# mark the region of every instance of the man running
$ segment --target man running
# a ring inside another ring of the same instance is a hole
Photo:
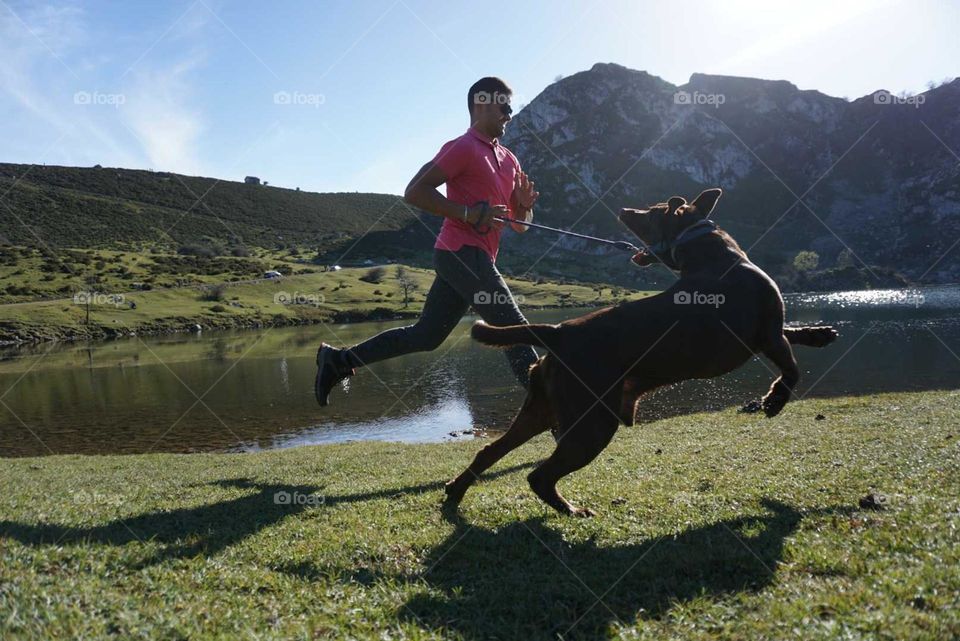
[[[503,223],[493,221],[494,217],[531,222],[533,217],[533,207],[539,195],[532,182],[522,170],[516,157],[498,142],[511,118],[511,88],[498,77],[483,77],[468,90],[468,107],[471,123],[466,133],[444,144],[435,157],[418,171],[406,188],[404,200],[412,206],[445,218],[434,247],[435,279],[427,295],[421,316],[414,325],[387,330],[353,347],[338,349],[323,343],[318,351],[315,396],[321,406],[327,406],[330,391],[338,382],[355,373],[355,368],[405,354],[436,349],[452,331],[471,305],[483,321],[496,326],[527,323],[495,264]],[[505,352],[516,379],[527,387],[529,366],[537,360],[537,353],[530,346],[514,346]],[[517,223],[509,223],[515,232],[524,233],[528,228]],[[445,182],[447,197],[442,196],[437,189]]]

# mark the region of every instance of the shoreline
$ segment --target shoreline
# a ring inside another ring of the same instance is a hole
[[[64,332],[31,339],[11,339],[6,337],[8,330],[6,322],[0,320],[0,348],[40,345],[50,343],[104,342],[139,336],[163,336],[190,333],[199,333],[272,328],[283,328],[318,325],[327,323],[340,324],[349,324],[406,320],[419,318],[421,311],[392,310],[388,308],[376,308],[372,310],[347,310],[334,312],[328,316],[301,318],[277,316],[267,322],[247,320],[241,317],[234,317],[229,323],[209,325],[209,317],[194,319],[176,319],[176,323],[159,328],[152,328],[149,324],[123,330],[112,327],[100,326],[92,327],[89,333],[73,333],[74,327],[52,326]],[[524,306],[522,312],[560,309],[592,309],[608,305],[584,302],[576,304]],[[197,321],[205,321],[205,326]]]
[[[156,335],[268,327],[289,327],[322,323],[349,323],[408,319],[418,317],[435,275],[432,270],[398,265],[372,281],[368,267],[290,275],[283,278],[130,291],[82,293],[71,299],[49,299],[0,305],[0,347],[46,343],[112,339],[134,335]],[[507,281],[522,309],[582,308],[604,306],[647,296],[654,292],[633,290],[607,285],[524,280],[508,277]]]

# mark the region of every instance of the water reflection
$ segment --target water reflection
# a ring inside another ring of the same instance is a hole
[[[340,344],[354,342],[398,323],[376,323],[133,339],[86,345],[41,346],[8,351],[0,357],[0,391],[5,407],[0,407],[0,455],[17,456],[56,453],[127,453],[156,451],[251,450],[357,439],[436,441],[465,430],[505,428],[523,398],[501,352],[474,344],[467,334],[472,319],[466,318],[438,350],[376,364],[350,381],[349,391],[334,390],[331,406],[321,411],[312,397],[313,355],[320,340]],[[832,396],[886,391],[957,388],[960,377],[960,287],[800,295],[788,298],[788,320],[796,323],[830,322],[840,328],[841,338],[826,350],[796,348],[803,375],[799,395]],[[691,381],[653,394],[641,403],[640,420],[735,406],[761,395],[775,376],[759,358],[731,375],[707,381]],[[581,314],[583,310],[553,310],[529,313],[531,320],[551,322]]]

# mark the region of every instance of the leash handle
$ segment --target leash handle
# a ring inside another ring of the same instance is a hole
[[[485,235],[489,233],[492,229],[489,223],[484,226],[479,222],[483,220],[483,215],[489,210],[489,203],[486,201],[479,201],[477,204],[481,205],[482,207],[480,220],[476,223],[472,224],[473,228],[479,233]],[[493,220],[498,220],[500,219],[494,216]]]

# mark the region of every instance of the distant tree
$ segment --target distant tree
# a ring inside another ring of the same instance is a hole
[[[419,288],[418,283],[412,279],[406,268],[402,265],[398,265],[396,269],[396,276],[401,292],[403,295],[403,307],[406,308],[411,300],[411,294]]]
[[[200,298],[205,301],[224,301],[227,287],[224,283],[220,283],[204,289]]]
[[[380,284],[386,275],[386,269],[382,266],[377,266],[368,270],[364,276],[360,277],[360,280],[366,282],[373,284]]]
[[[837,258],[837,268],[844,268],[853,267],[855,263],[853,252],[849,249],[843,249],[839,254]]]
[[[819,255],[813,251],[801,251],[795,256],[793,263],[794,268],[799,272],[807,272],[815,270],[819,264]]]
[[[187,244],[181,246],[177,249],[177,253],[181,255],[191,255],[200,258],[213,258],[216,254],[215,250],[211,247],[197,244]]]

